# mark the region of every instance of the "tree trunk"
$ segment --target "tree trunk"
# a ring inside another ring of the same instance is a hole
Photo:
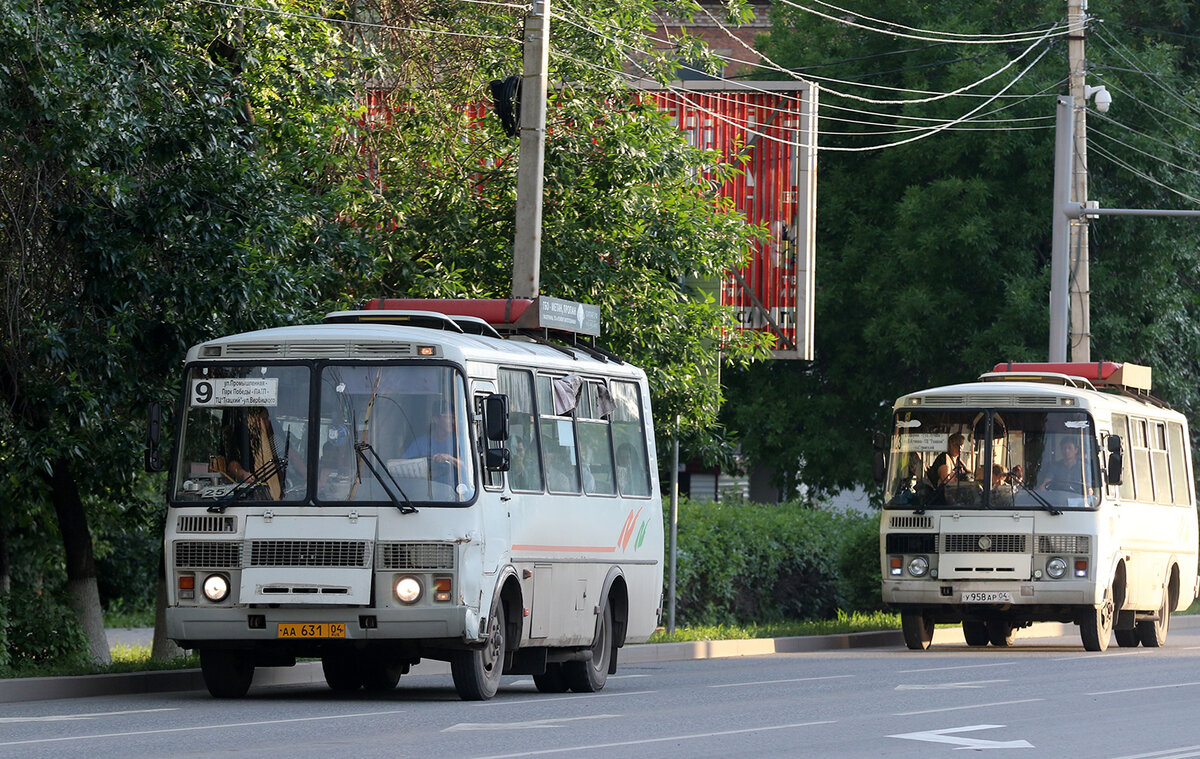
[[[11,591],[11,561],[10,557],[7,531],[0,524],[0,596]]]
[[[51,479],[51,499],[54,505],[65,554],[69,602],[76,614],[83,630],[89,641],[89,656],[98,663],[110,663],[111,653],[106,636],[99,597],[92,543],[85,510],[69,462],[65,457],[53,461]]]
[[[160,561],[155,604],[155,623],[151,654],[151,661],[165,662],[184,655],[185,651],[167,637],[165,613],[167,599],[166,580],[162,561]]]

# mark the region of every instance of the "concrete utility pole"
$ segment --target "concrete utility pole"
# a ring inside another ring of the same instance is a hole
[[[1073,140],[1073,159],[1071,163],[1072,194],[1074,201],[1087,206],[1088,182],[1086,138],[1086,64],[1084,48],[1086,32],[1086,16],[1087,0],[1068,0],[1068,26],[1069,92],[1073,108],[1074,131]],[[1090,300],[1088,223],[1086,219],[1075,219],[1069,224],[1070,318],[1070,334],[1068,343],[1071,361],[1090,362]]]
[[[519,155],[512,292],[514,298],[535,299],[539,293],[540,258],[546,109],[548,80],[548,52],[551,9],[549,0],[535,0],[525,21],[523,70],[520,94]]]

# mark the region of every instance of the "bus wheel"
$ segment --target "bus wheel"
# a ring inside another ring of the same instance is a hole
[[[908,648],[914,650],[927,650],[931,643],[934,631],[934,622],[932,618],[927,618],[922,612],[904,611],[901,614],[902,630],[905,642]]]
[[[977,647],[986,646],[989,640],[987,626],[985,622],[964,620],[962,623],[962,628],[965,641],[968,646]]]
[[[359,673],[358,658],[353,652],[330,654],[322,657],[322,670],[328,686],[337,693],[352,693],[358,690],[362,685],[363,681]]]
[[[1157,621],[1147,621],[1137,622],[1136,631],[1144,647],[1160,647],[1165,644],[1169,626],[1171,608],[1168,588],[1164,587],[1162,601],[1160,607]]]
[[[1000,647],[1006,647],[1012,645],[1014,638],[1014,624],[1003,620],[989,620],[986,624],[987,636],[989,641],[993,646]]]
[[[568,691],[569,687],[565,673],[561,664],[553,663],[547,665],[545,673],[538,675],[534,675],[533,679],[538,691],[545,693],[562,693]]]
[[[408,669],[408,664],[384,658],[367,656],[360,659],[359,674],[364,690],[377,693],[393,690],[397,685],[400,678]]]
[[[203,679],[210,694],[216,698],[241,698],[246,694],[253,678],[254,666],[247,655],[242,652],[218,649],[202,649],[199,651]]]
[[[1119,647],[1136,647],[1140,641],[1137,629],[1133,628],[1126,630],[1114,630],[1114,637]]]
[[[563,670],[570,688],[577,693],[587,693],[599,691],[605,686],[613,649],[613,627],[611,607],[606,603],[597,621],[597,628],[590,657],[584,660],[569,661],[563,664]]]
[[[1081,638],[1085,651],[1105,651],[1109,644],[1112,633],[1115,611],[1111,587],[1105,591],[1104,599],[1098,608],[1086,608],[1081,614],[1079,623]]]
[[[505,637],[505,619],[503,605],[498,600],[488,621],[487,638],[485,644],[480,648],[456,652],[451,662],[453,680],[457,691],[461,699],[478,701],[491,699],[497,691],[504,664],[504,656],[506,648]]]

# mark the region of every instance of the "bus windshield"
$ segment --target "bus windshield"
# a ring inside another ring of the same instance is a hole
[[[1102,490],[1095,427],[1089,415],[1081,411],[1044,411],[977,409],[933,410],[904,410],[898,413],[891,442],[884,505],[889,508],[935,509],[952,508],[1064,510],[1096,508]]]
[[[407,509],[413,503],[466,503],[475,497],[475,475],[471,453],[466,391],[461,375],[449,366],[357,364],[295,365],[242,365],[199,365],[189,368],[185,389],[186,404],[172,494],[176,502],[201,502],[220,507],[234,501],[280,501],[301,503],[390,502]],[[315,404],[309,399],[312,386],[319,392]]]

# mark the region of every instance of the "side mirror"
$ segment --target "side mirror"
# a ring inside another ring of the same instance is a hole
[[[161,408],[159,402],[151,402],[148,407],[146,445],[144,467],[146,472],[159,472],[163,470],[159,449],[162,423]]]
[[[504,441],[508,439],[509,433],[509,417],[507,396],[502,394],[490,394],[483,399],[483,410],[484,433],[486,438],[491,441]]]
[[[1107,439],[1107,447],[1109,454],[1107,470],[1107,482],[1111,485],[1121,485],[1122,481],[1123,459],[1121,451],[1121,438],[1116,435],[1109,435]]]
[[[876,483],[882,484],[886,478],[886,464],[885,453],[887,449],[887,438],[881,433],[874,433],[872,441],[873,450],[872,465],[872,474]]]
[[[488,448],[485,452],[485,468],[489,471],[508,471],[510,468],[510,451],[506,448]]]

